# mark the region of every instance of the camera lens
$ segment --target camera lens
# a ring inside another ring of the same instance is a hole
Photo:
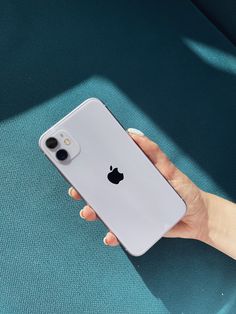
[[[68,155],[67,151],[63,149],[61,149],[57,151],[56,156],[58,160],[63,161],[66,159],[67,159]]]
[[[58,142],[56,138],[51,137],[47,139],[46,142],[46,146],[51,149],[54,149],[58,144]]]

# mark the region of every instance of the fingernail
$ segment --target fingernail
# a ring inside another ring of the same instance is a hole
[[[72,197],[72,193],[73,187],[70,187],[68,191],[69,196]]]
[[[144,136],[144,133],[137,129],[133,128],[129,128],[128,131],[129,133],[138,135],[143,136]]]
[[[103,240],[103,242],[107,247],[108,245],[106,235]]]
[[[82,211],[81,209],[79,213],[81,218],[84,219],[85,219],[84,215],[83,214],[83,208]]]

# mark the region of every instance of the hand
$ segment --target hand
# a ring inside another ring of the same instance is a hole
[[[178,169],[173,164],[162,151],[158,145],[143,135],[140,131],[133,129],[128,129],[129,134],[132,138],[143,151],[145,154],[179,194],[183,198],[187,205],[187,209],[186,214],[181,221],[176,224],[172,229],[165,234],[165,237],[173,237],[197,239],[206,242],[208,237],[207,212],[207,208],[206,193],[200,189],[185,175]],[[98,219],[94,210],[87,204],[80,212],[80,216],[87,221],[94,221]],[[104,244],[110,246],[117,246],[119,243],[115,235],[110,230],[103,240]],[[77,191],[72,187],[71,187],[68,192],[71,197],[76,200],[80,200],[81,197]]]

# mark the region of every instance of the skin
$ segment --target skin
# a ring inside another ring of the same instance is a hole
[[[236,204],[230,202],[212,194],[205,192],[199,188],[183,173],[171,162],[158,145],[145,136],[132,133],[128,133],[141,149],[184,200],[187,206],[186,214],[181,221],[176,224],[169,232],[165,234],[165,237],[196,239],[212,246],[230,256],[236,259]],[[80,212],[80,217],[87,221],[94,221],[98,219],[94,210],[87,204]],[[108,246],[116,246],[120,244],[115,236],[110,230],[103,239],[104,244]],[[81,196],[72,186],[68,192],[71,197],[76,200],[80,200]]]

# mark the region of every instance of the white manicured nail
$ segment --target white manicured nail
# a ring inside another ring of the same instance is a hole
[[[82,219],[85,219],[83,212],[83,210],[84,209],[80,210],[79,214]]]
[[[129,128],[127,131],[132,134],[141,135],[139,136],[144,136],[144,133],[137,129],[133,128]]]
[[[70,187],[68,191],[69,196],[72,197],[72,193],[73,187]]]
[[[103,240],[103,242],[107,247],[108,245],[107,241],[106,237],[106,235]]]

